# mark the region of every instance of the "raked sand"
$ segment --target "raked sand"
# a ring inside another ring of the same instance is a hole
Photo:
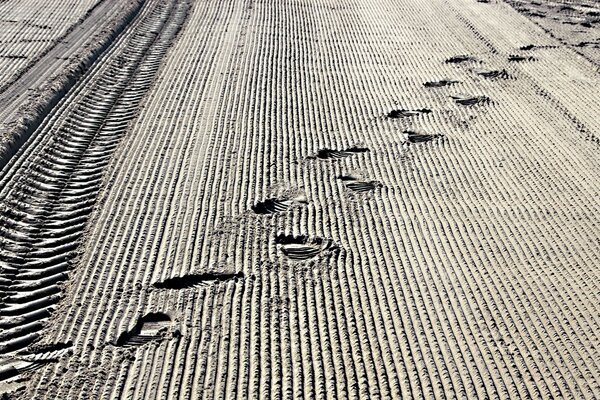
[[[119,98],[129,123],[104,153],[92,153],[83,175],[96,179],[79,245],[56,295],[55,310],[43,319],[32,346],[60,352],[51,361],[19,374],[11,385],[19,399],[333,398],[555,398],[590,399],[600,397],[600,280],[600,76],[596,60],[504,2],[465,0],[327,0],[227,1],[205,0],[149,16],[166,39],[154,61],[140,71],[155,71],[136,86],[124,78],[123,87],[144,89],[139,96]],[[11,163],[5,184],[8,189],[39,151],[54,146],[42,138],[55,134],[51,125],[34,138],[40,143]],[[66,102],[84,102],[93,78]],[[57,124],[68,124],[69,104],[53,115]],[[90,125],[119,119],[110,113]],[[159,6],[149,0],[141,16]],[[100,118],[84,107],[86,118]]]

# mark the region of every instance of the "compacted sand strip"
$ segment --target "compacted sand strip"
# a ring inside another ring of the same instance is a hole
[[[72,342],[71,354],[30,372],[17,398],[355,398],[599,398],[599,305],[599,188],[597,72],[592,64],[507,5],[464,0],[266,2],[209,0],[197,2],[136,121],[112,160],[76,266],[70,274],[66,297],[50,320],[37,346]],[[532,54],[518,52],[530,44],[548,45]]]

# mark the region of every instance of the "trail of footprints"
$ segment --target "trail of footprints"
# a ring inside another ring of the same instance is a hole
[[[312,238],[305,236],[295,236],[280,234],[273,239],[277,247],[288,260],[297,262],[309,260],[330,249],[339,249],[332,240],[321,238]],[[288,211],[294,205],[307,205],[306,201],[299,202],[288,198],[270,198],[256,203],[251,207],[255,214],[264,215],[272,215]],[[337,177],[348,191],[359,194],[371,192],[384,185],[380,182],[366,179],[359,175],[345,174]],[[307,157],[307,159],[330,160],[335,161],[367,153],[371,150],[364,147],[353,146],[348,148],[338,149],[324,148],[318,151],[316,155]],[[416,144],[422,144],[443,138],[443,134],[424,132],[409,129],[402,132],[404,141],[407,145]],[[490,98],[484,95],[453,94],[449,97],[458,105],[469,107],[473,106],[484,105],[491,102]],[[390,110],[385,117],[390,120],[414,118],[432,113],[430,108],[408,109],[400,108]],[[475,69],[471,72],[488,79],[508,79],[509,75],[506,69]],[[461,82],[448,78],[437,80],[423,82],[424,89],[432,89],[452,86]],[[445,63],[458,65],[466,63],[475,63],[478,59],[469,55],[458,55],[447,59]],[[530,61],[535,58],[516,55],[509,55],[507,59],[508,63]],[[535,46],[520,48],[525,51]]]
[[[332,239],[305,235],[297,235],[280,233],[273,236],[273,243],[277,250],[288,262],[297,263],[307,262],[325,256],[338,254],[341,249]],[[149,313],[140,318],[130,330],[123,332],[115,342],[116,347],[134,348],[150,343],[155,343],[177,336],[176,326],[168,314],[160,313]],[[220,271],[174,277],[153,284],[154,288],[160,290],[178,290],[199,288],[231,281],[239,281],[245,278],[243,272],[231,273]],[[308,201],[304,195],[295,196],[270,197],[257,202],[251,206],[251,211],[258,217],[272,217],[289,211],[294,208],[308,207]],[[322,148],[306,159],[322,162],[338,162],[353,157],[363,156],[371,151],[368,147],[352,146],[340,149]],[[358,174],[344,174],[336,177],[349,193],[360,195],[370,193],[384,186],[381,182],[368,179]],[[445,135],[438,133],[430,133],[410,129],[402,131],[402,136],[406,145],[418,145],[442,139]],[[420,109],[393,109],[386,114],[387,119],[391,120],[415,118],[434,112],[426,107]],[[490,103],[490,98],[483,95],[474,95],[456,94],[449,97],[458,105],[470,107]],[[505,69],[475,69],[473,73],[488,79],[506,79],[510,76]],[[425,90],[452,86],[461,83],[456,80],[446,78],[435,81],[428,81],[423,84]],[[477,61],[473,56],[459,55],[445,61],[449,64],[459,64]],[[507,62],[519,62],[531,60],[534,58],[510,55]]]

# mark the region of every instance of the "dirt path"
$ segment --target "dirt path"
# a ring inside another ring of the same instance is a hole
[[[38,342],[14,366],[26,381],[13,381],[19,398],[346,398],[594,398],[600,396],[599,290],[600,240],[599,75],[594,64],[505,3],[468,0],[232,1],[195,1],[184,28],[165,57],[139,112],[114,147],[114,155],[95,171],[94,201],[86,206],[91,215],[55,312],[43,322]],[[27,357],[50,359],[47,363],[27,361]]]

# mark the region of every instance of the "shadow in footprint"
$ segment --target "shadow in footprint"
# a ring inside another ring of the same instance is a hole
[[[423,85],[424,87],[433,88],[448,86],[458,83],[459,83],[459,81],[444,79],[445,80],[431,81],[425,82]]]
[[[244,277],[244,273],[241,272],[237,273],[217,273],[191,274],[167,279],[161,282],[156,282],[153,286],[158,289],[185,289],[211,285],[227,281],[240,279]]]
[[[468,55],[459,55],[448,58],[445,62],[445,63],[456,64],[475,61],[477,60],[473,57]]]
[[[162,341],[165,337],[167,332],[172,325],[172,321],[169,315],[159,312],[154,313],[149,313],[138,319],[138,320],[134,328],[129,331],[122,333],[117,340],[116,346],[123,347],[132,347],[141,346],[147,343]]]
[[[456,103],[462,105],[466,106],[470,106],[487,103],[491,101],[490,100],[487,96],[473,96],[458,94],[460,95],[455,95],[450,97],[455,100]]]
[[[534,57],[529,56],[527,57],[519,55],[509,55],[508,60],[510,62],[520,62],[531,61],[535,60]]]
[[[335,250],[337,247],[333,245],[332,241],[316,237],[312,238],[303,235],[299,236],[287,235],[282,234],[275,237],[275,242],[286,257],[293,261],[304,261],[313,258],[327,250]]]
[[[352,175],[342,175],[337,178],[344,182],[345,187],[353,191],[353,192],[362,193],[369,192],[374,190],[378,187],[382,187],[384,185],[379,182],[375,181],[370,181],[362,180],[360,177]]]
[[[576,47],[587,47],[600,48],[600,40],[597,44],[596,42],[583,41],[576,45]]]
[[[387,114],[387,118],[393,119],[413,117],[416,116],[423,114],[428,114],[432,112],[430,109],[404,110],[406,109],[395,109],[397,110],[392,110]]]
[[[427,134],[408,130],[403,132],[404,136],[406,142],[412,144],[424,143],[443,137],[443,134]]]
[[[263,215],[268,214],[274,214],[286,211],[291,207],[297,204],[307,204],[308,202],[304,196],[299,196],[295,198],[270,198],[263,201],[259,202],[252,206],[254,213]]]
[[[320,159],[337,159],[349,157],[356,154],[361,153],[365,153],[371,151],[367,148],[357,147],[353,147],[343,150],[323,149],[319,150],[316,157]]]
[[[519,50],[524,51],[529,51],[534,49],[538,46],[531,44],[523,46],[522,45],[519,49]]]
[[[508,73],[505,69],[499,70],[493,70],[479,69],[474,71],[476,72],[475,73],[486,78],[496,78],[505,79],[509,78],[509,74]]]

